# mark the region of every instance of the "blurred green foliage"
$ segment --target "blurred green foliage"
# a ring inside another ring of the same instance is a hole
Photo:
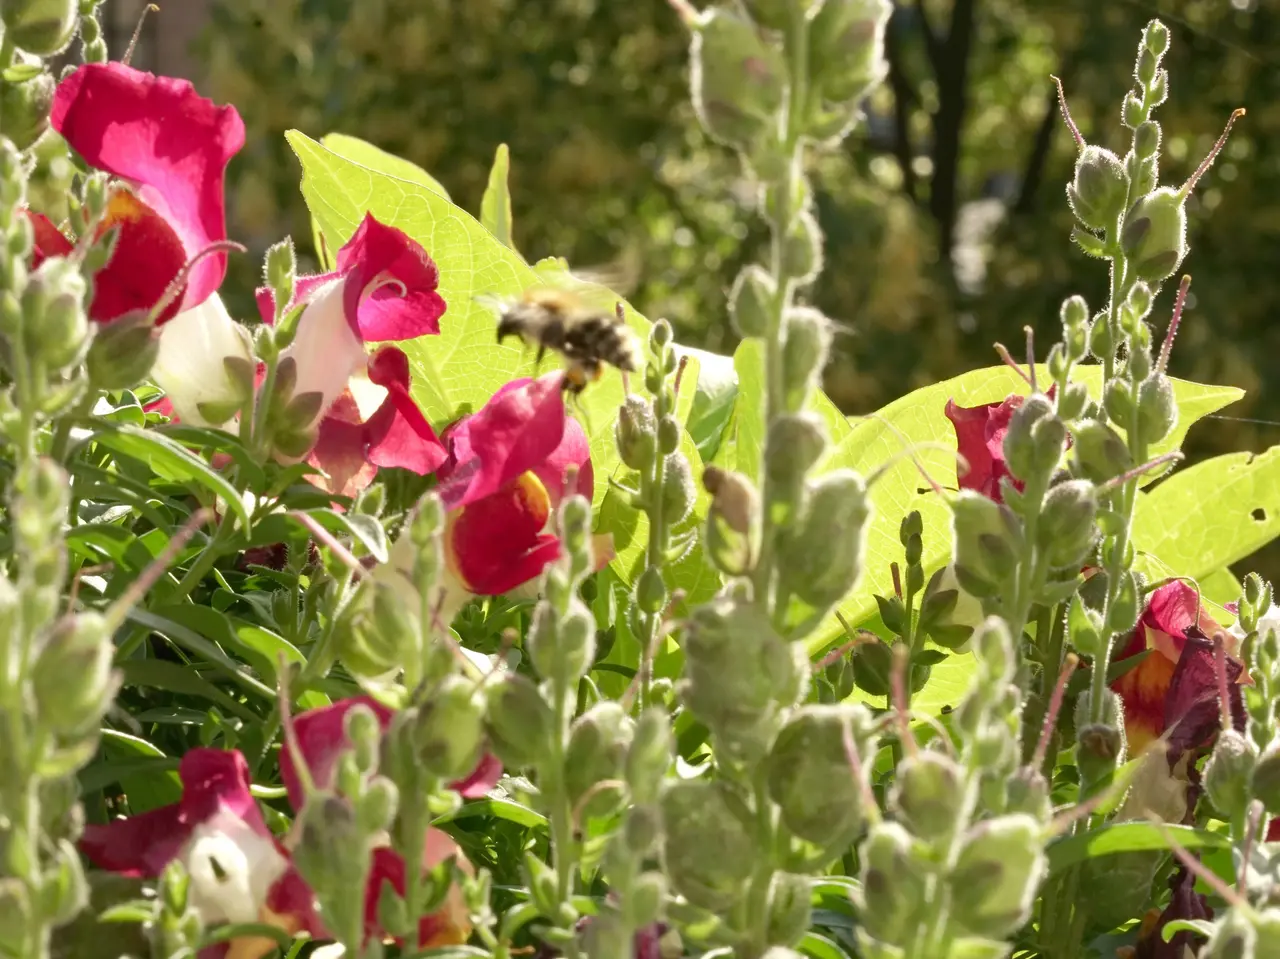
[[[1226,416],[1280,421],[1280,325],[1271,318],[1280,288],[1280,10],[1267,0],[918,0],[898,4],[889,32],[890,77],[867,105],[869,121],[815,172],[829,264],[812,299],[847,327],[827,374],[826,390],[847,413],[867,412],[918,386],[991,362],[993,341],[1002,340],[1019,356],[1026,324],[1043,349],[1058,336],[1058,304],[1077,291],[1099,306],[1105,299],[1106,272],[1072,246],[1065,192],[1076,150],[1058,112],[1050,73],[1061,75],[1076,122],[1087,140],[1122,149],[1119,105],[1131,79],[1133,36],[1155,15],[1172,31],[1170,99],[1160,111],[1167,159],[1161,181],[1178,184],[1193,171],[1236,106],[1250,110],[1190,204],[1192,296],[1170,369],[1176,376],[1246,388],[1250,396]],[[765,231],[743,226],[756,192],[728,155],[700,134],[688,104],[686,36],[665,0],[237,0],[222,0],[200,44],[215,99],[236,103],[249,127],[248,145],[232,167],[232,235],[260,247],[288,231],[305,247],[311,231],[282,131],[294,126],[315,137],[335,130],[359,136],[428,169],[463,207],[477,211],[494,150],[510,144],[516,244],[530,258],[561,254],[580,267],[620,261],[639,265],[639,287],[630,298],[646,315],[670,317],[684,340],[725,352],[734,346],[723,295],[740,267],[762,254]],[[1280,441],[1280,425],[1219,418],[1191,432],[1190,455],[1262,449]],[[246,256],[231,277],[230,300],[248,313],[255,260]],[[1169,284],[1156,310],[1167,315],[1174,289]],[[1280,574],[1280,552],[1265,564]]]

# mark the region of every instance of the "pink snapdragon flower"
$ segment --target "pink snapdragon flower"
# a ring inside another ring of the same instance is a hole
[[[409,394],[410,372],[408,357],[396,347],[383,346],[370,353],[369,343],[407,340],[440,333],[439,321],[447,306],[437,291],[438,270],[423,247],[403,233],[368,214],[338,254],[336,272],[297,279],[292,307],[304,304],[294,340],[280,359],[293,361],[297,373],[294,394],[320,393],[319,411],[313,424],[317,439],[305,459],[326,474],[325,488],[336,494],[351,495],[370,485],[378,467],[402,467],[424,475],[432,472],[447,459],[447,451]],[[273,322],[277,308],[270,288],[257,291],[258,306],[265,322]]]

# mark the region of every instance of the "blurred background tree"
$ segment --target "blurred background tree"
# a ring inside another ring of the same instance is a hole
[[[829,265],[812,298],[848,329],[827,372],[827,392],[850,414],[870,411],[916,387],[994,361],[993,342],[1020,343],[1024,325],[1032,326],[1043,349],[1058,336],[1058,305],[1069,293],[1082,292],[1096,308],[1106,299],[1106,272],[1072,245],[1064,190],[1077,150],[1058,113],[1050,73],[1061,75],[1083,136],[1124,152],[1118,107],[1130,81],[1134,36],[1155,15],[1172,30],[1170,101],[1159,112],[1165,139],[1164,183],[1182,182],[1204,156],[1235,106],[1250,110],[1190,204],[1192,294],[1170,370],[1177,376],[1244,387],[1248,399],[1191,434],[1191,456],[1267,448],[1280,438],[1280,421],[1280,326],[1271,316],[1280,295],[1280,10],[1274,0],[916,0],[897,3],[888,34],[889,78],[867,104],[868,122],[814,172]],[[582,267],[623,259],[640,264],[640,281],[630,298],[647,315],[670,317],[684,340],[723,352],[736,345],[724,308],[724,293],[741,266],[761,254],[764,234],[742,210],[754,203],[754,186],[742,177],[723,187],[734,160],[700,134],[688,104],[686,38],[665,0],[215,0],[198,49],[209,94],[238,106],[249,130],[248,145],[231,167],[232,235],[261,248],[286,230],[309,247],[310,223],[297,188],[299,172],[281,134],[291,126],[317,137],[335,131],[356,135],[422,166],[441,181],[458,204],[476,211],[496,146],[511,145],[516,242],[528,258],[557,254]],[[230,281],[230,299],[247,313],[255,258],[242,257]],[[1167,316],[1173,293],[1170,283],[1155,311]],[[1264,564],[1280,574],[1280,551]]]

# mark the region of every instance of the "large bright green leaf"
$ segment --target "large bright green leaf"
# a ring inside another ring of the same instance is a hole
[[[1080,834],[1068,835],[1049,843],[1047,850],[1051,875],[1057,874],[1070,867],[1088,859],[1125,853],[1164,850],[1169,848],[1165,835],[1171,836],[1183,847],[1189,849],[1214,849],[1230,847],[1230,836],[1181,825],[1160,825],[1146,821],[1132,821],[1105,825]]]
[[[506,246],[515,249],[512,237],[512,208],[508,184],[509,166],[509,150],[507,144],[503,143],[498,146],[482,200],[480,218],[482,225]]]
[[[1258,455],[1243,452],[1214,457],[1172,475],[1138,500],[1132,538],[1137,549],[1155,556],[1179,574],[1201,579],[1242,559],[1280,535],[1280,445]]]
[[[439,291],[448,305],[439,334],[400,344],[410,360],[413,395],[437,428],[479,407],[509,380],[555,369],[560,360],[550,354],[536,367],[533,352],[509,341],[501,346],[495,342],[495,317],[486,297],[514,297],[533,287],[565,284],[593,304],[611,310],[621,299],[600,286],[572,278],[558,261],[533,269],[463,209],[425,186],[366,167],[329,150],[295,130],[285,134],[303,166],[302,193],[330,248],[336,249],[350,237],[367,212],[406,233],[425,246],[440,270]],[[596,503],[603,498],[603,479],[612,474],[618,460],[612,448],[612,424],[623,395],[622,378],[612,372],[582,393],[578,411],[591,436],[593,463],[598,477]],[[623,302],[627,322],[643,342],[647,339],[650,323]]]
[[[415,164],[385,151],[359,138],[341,133],[329,133],[321,138],[320,144],[332,152],[364,167],[396,178],[425,186],[445,199],[449,199],[448,191],[440,182]]]

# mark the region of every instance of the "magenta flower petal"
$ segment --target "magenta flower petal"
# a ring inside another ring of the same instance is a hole
[[[564,440],[566,415],[561,387],[562,373],[548,374],[517,387],[500,391],[479,411],[456,428],[463,433],[455,447],[455,464],[446,475],[442,471],[440,493],[447,507],[452,509],[478,501],[509,485],[524,473],[541,468]],[[456,456],[458,446],[467,449],[471,456],[464,461]]]
[[[447,451],[409,393],[409,364],[405,353],[394,347],[382,347],[370,358],[367,374],[372,382],[388,390],[387,398],[367,421],[365,440],[369,462],[380,467],[400,467],[425,476],[433,472],[447,459]]]
[[[993,403],[972,407],[960,407],[952,400],[948,401],[945,412],[956,433],[958,451],[968,464],[968,470],[958,469],[958,484],[961,489],[971,489],[999,503],[1004,501],[999,482],[1003,477],[1011,475],[1005,463],[1002,445],[1012,414],[1023,403],[1023,396],[1012,395],[1000,403]]]
[[[464,798],[481,798],[487,795],[502,777],[503,769],[501,762],[497,757],[491,754],[485,754],[476,768],[469,776],[451,784],[451,788]]]
[[[181,240],[189,259],[215,241],[226,239],[223,181],[226,164],[244,143],[244,126],[237,111],[199,96],[188,81],[144,73],[119,63],[85,63],[56,88],[50,123],[90,165],[137,185],[139,198],[168,222]],[[218,287],[226,270],[226,255],[221,253],[203,258],[191,272],[180,310],[197,305]]]
[[[554,508],[566,495],[579,494],[591,501],[594,491],[593,469],[590,457],[590,443],[581,425],[574,418],[566,417],[564,431],[560,444],[534,471],[542,482]],[[570,474],[576,471],[576,481],[570,486]]]
[[[439,320],[447,305],[437,292],[438,270],[422,246],[398,229],[381,223],[371,214],[367,214],[357,231],[338,253],[337,268],[346,278],[344,293],[344,310],[354,333],[364,341],[401,341],[439,332]]]
[[[32,226],[34,239],[31,267],[36,268],[49,256],[68,256],[74,248],[73,244],[56,226],[47,216],[27,209],[26,215]]]
[[[255,832],[266,837],[271,835],[249,790],[251,780],[247,763],[239,752],[208,748],[195,748],[185,754],[178,768],[184,795],[179,803],[104,824],[87,825],[80,841],[80,849],[98,867],[127,876],[149,878],[158,877],[167,864],[178,856],[197,826],[223,811],[241,820]]]
[[[305,711],[293,719],[299,747],[313,782],[320,790],[331,787],[340,755],[352,745],[346,735],[344,726],[346,714],[357,705],[367,706],[374,714],[383,730],[388,727],[394,712],[370,696],[347,698],[331,705]],[[290,802],[294,809],[300,809],[305,799],[301,781],[294,766],[292,751],[283,747],[280,756],[280,774]]]

